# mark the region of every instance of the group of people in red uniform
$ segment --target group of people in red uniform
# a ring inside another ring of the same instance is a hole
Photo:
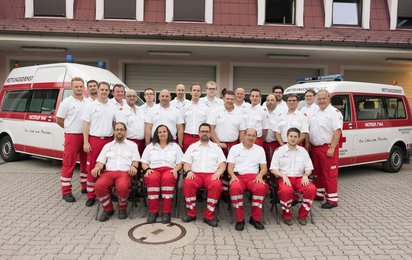
[[[245,91],[241,88],[224,93],[223,99],[216,97],[217,85],[212,80],[206,83],[206,96],[201,99],[202,85],[195,83],[190,88],[191,100],[185,99],[186,90],[183,84],[176,85],[176,98],[172,101],[170,92],[165,89],[158,94],[159,104],[154,104],[155,92],[150,87],[144,91],[145,105],[136,107],[137,93],[119,84],[113,87],[114,99],[107,99],[111,89],[108,82],[87,81],[88,98],[84,98],[85,84],[84,80],[76,77],[71,80],[73,94],[62,102],[57,113],[57,122],[65,131],[65,142],[61,181],[63,199],[68,202],[76,202],[72,192],[71,181],[77,158],[80,162],[80,180],[83,193],[87,193],[86,207],[93,206],[97,197],[104,209],[99,221],[107,221],[114,213],[110,187],[115,184],[118,197],[119,220],[127,218],[126,210],[132,177],[142,171],[149,203],[148,223],[155,223],[159,215],[159,200],[162,199],[162,223],[170,223],[173,197],[179,170],[184,169],[183,193],[186,203],[187,213],[182,220],[187,223],[196,220],[196,202],[204,200],[199,188],[207,188],[207,195],[204,222],[213,227],[218,225],[214,213],[219,199],[232,203],[237,221],[235,228],[240,231],[244,229],[245,219],[243,212],[243,194],[246,189],[252,193],[252,211],[249,223],[259,230],[264,229],[261,218],[264,199],[269,189],[264,176],[270,172],[277,177],[279,198],[282,209],[283,223],[293,225],[291,207],[297,198],[293,191],[303,194],[298,221],[304,226],[313,200],[327,200],[320,206],[326,210],[338,206],[337,186],[339,143],[343,120],[342,114],[330,104],[330,94],[325,90],[308,90],[305,94],[306,106],[298,110],[299,97],[291,94],[283,102],[283,88],[277,85],[261,106],[261,91],[253,88],[250,92],[250,103],[245,102]],[[308,176],[312,174],[317,176],[315,184],[310,183]]]

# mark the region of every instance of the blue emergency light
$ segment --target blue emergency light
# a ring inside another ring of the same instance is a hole
[[[74,62],[74,58],[73,55],[67,55],[66,58],[66,62],[69,63],[73,63]]]
[[[98,67],[104,69],[105,69],[106,63],[107,62],[101,61],[98,62]]]
[[[313,81],[343,81],[343,75],[341,74],[336,74],[334,75],[319,76],[313,77],[298,78],[297,81],[298,84],[305,83]]]

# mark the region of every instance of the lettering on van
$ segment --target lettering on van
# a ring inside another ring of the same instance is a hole
[[[285,94],[290,93],[297,93],[304,92],[309,89],[309,86],[308,88],[307,86],[305,87],[296,87],[288,88],[285,90]],[[310,88],[310,89],[314,89],[317,93],[317,91],[322,89],[326,89],[326,87],[310,87]]]
[[[52,133],[49,131],[45,130],[29,129],[25,128],[24,130],[26,133],[39,134],[51,135]]]
[[[377,142],[388,141],[388,138],[386,137],[382,137],[372,138],[366,137],[363,139],[359,139],[359,143],[372,143]]]
[[[29,81],[29,82],[33,80],[33,76],[21,76],[23,77],[7,78],[6,82],[9,83],[16,83],[25,82]]]
[[[348,152],[348,149],[339,149],[339,156],[343,156],[347,154],[346,153]]]
[[[402,134],[410,134],[412,130],[412,128],[399,128],[398,131]]]
[[[43,115],[29,115],[29,118],[27,119],[31,120],[46,121],[47,121],[47,117],[49,116]]]
[[[365,125],[365,127],[384,127],[384,123],[382,122],[366,122]]]
[[[384,88],[380,89],[383,91],[381,92],[388,93],[402,94],[402,90],[398,89]]]

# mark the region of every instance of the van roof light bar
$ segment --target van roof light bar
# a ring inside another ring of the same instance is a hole
[[[343,81],[343,75],[341,74],[334,74],[336,75],[331,75],[321,76],[311,77],[299,78],[297,79],[297,83],[300,84],[309,82],[324,81]]]

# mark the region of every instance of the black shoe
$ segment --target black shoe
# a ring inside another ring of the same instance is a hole
[[[287,219],[282,217],[282,221],[289,226],[293,225],[293,223],[292,219]]]
[[[87,189],[82,189],[81,192],[83,194],[87,194]]]
[[[203,196],[201,195],[203,194],[197,194],[196,197],[197,202],[203,202],[204,200]]]
[[[230,196],[224,196],[222,195],[221,197],[224,203],[230,203]]]
[[[156,223],[156,220],[158,216],[158,213],[149,213],[147,221],[148,224]]]
[[[204,223],[205,223],[212,227],[216,227],[218,226],[218,222],[214,219],[204,219]]]
[[[291,206],[294,206],[298,204],[299,202],[299,200],[293,199],[293,202],[292,200]]]
[[[256,229],[261,230],[265,229],[264,228],[264,225],[262,223],[255,220],[251,217],[249,221],[249,223],[253,225]]]
[[[182,220],[182,221],[188,223],[186,222],[191,222],[196,220],[196,217],[192,217],[192,216],[187,215],[183,217]]]
[[[335,205],[330,202],[327,202],[323,204],[322,203],[321,208],[326,209],[331,209],[335,207],[337,207],[337,205]]]
[[[162,222],[163,224],[167,224],[171,222],[171,214],[169,213],[163,213],[162,216]]]
[[[75,197],[70,193],[69,193],[67,194],[66,194],[62,196],[63,200],[67,201],[65,202],[69,202],[71,203],[76,201]]]
[[[242,222],[237,222],[235,226],[235,230],[239,231],[243,231],[244,230],[245,220],[240,221]]]
[[[101,222],[104,222],[108,220],[110,217],[111,216],[114,214],[114,211],[103,211],[103,212],[99,218],[100,223]]]
[[[128,216],[126,212],[126,210],[119,210],[118,215],[118,219],[126,219]]]
[[[306,217],[305,219],[299,218],[298,221],[300,225],[306,225],[307,223]]]
[[[93,206],[95,202],[95,198],[88,198],[86,202],[86,206],[89,207]]]

